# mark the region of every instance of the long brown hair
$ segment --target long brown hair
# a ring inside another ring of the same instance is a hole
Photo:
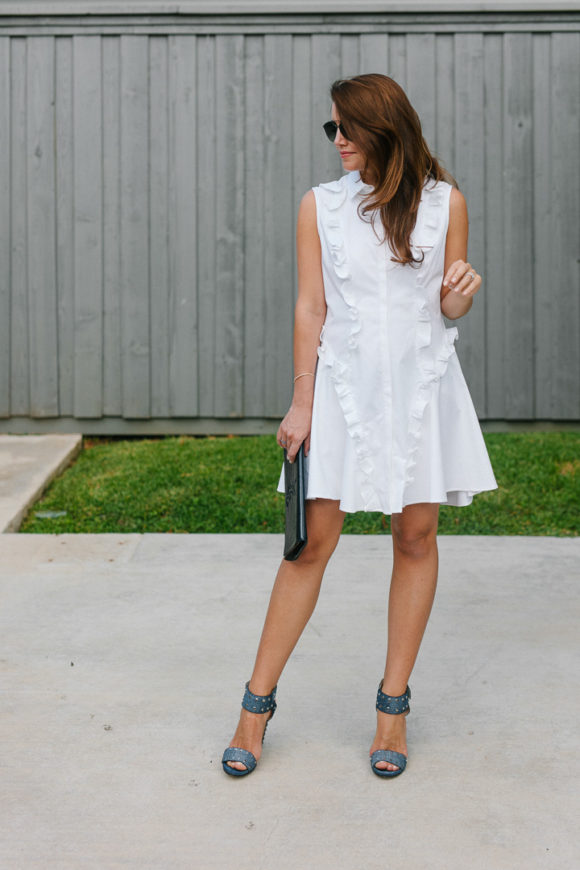
[[[331,85],[330,93],[342,123],[348,134],[347,138],[360,148],[365,160],[361,176],[372,179],[373,189],[359,206],[363,215],[378,209],[385,232],[383,241],[387,238],[395,255],[391,260],[401,264],[423,262],[414,258],[410,246],[410,237],[416,221],[418,208],[425,179],[444,180],[458,187],[456,180],[446,171],[431,152],[423,136],[420,119],[400,85],[388,76],[375,73],[337,80]]]

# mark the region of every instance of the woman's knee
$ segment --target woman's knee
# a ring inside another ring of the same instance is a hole
[[[307,531],[308,541],[299,559],[311,563],[328,561],[337,545],[341,532],[345,514],[338,509],[338,503],[327,500],[316,499],[311,503],[307,503]]]
[[[394,546],[401,554],[416,558],[422,558],[428,555],[437,544],[438,504],[408,505],[402,513],[391,515],[391,527]]]
[[[324,538],[320,536],[313,537],[309,532],[307,543],[299,558],[304,563],[325,563],[329,560],[337,545],[338,539],[331,536]]]

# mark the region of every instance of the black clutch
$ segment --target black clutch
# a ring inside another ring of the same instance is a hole
[[[287,451],[284,449],[285,507],[285,533],[284,556],[286,560],[293,561],[297,559],[307,543],[305,499],[306,490],[305,483],[305,468],[304,445],[302,443],[292,464],[287,460]]]

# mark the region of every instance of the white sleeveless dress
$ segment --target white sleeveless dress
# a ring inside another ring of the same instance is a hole
[[[368,214],[365,221],[358,216],[357,207],[371,187],[363,183],[357,170],[337,180],[314,187],[327,312],[320,338],[314,388],[310,450],[306,462],[308,500],[316,497],[339,500],[343,512],[379,511],[385,514],[399,513],[409,503],[427,502],[461,506],[469,505],[476,493],[498,488],[476,413],[454,346],[459,329],[446,327],[440,307],[451,184],[426,180],[410,242],[414,257],[425,256],[421,266],[393,264],[388,242],[381,243],[383,227],[377,214],[375,235]],[[284,493],[283,466],[277,489]]]

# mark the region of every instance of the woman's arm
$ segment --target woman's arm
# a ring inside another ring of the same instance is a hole
[[[315,194],[310,189],[302,198],[298,212],[296,237],[297,259],[298,296],[295,311],[294,338],[294,375],[308,374],[295,380],[292,403],[278,430],[277,436],[278,442],[285,441],[288,458],[293,461],[301,443],[305,441],[305,454],[309,453],[311,420],[314,385],[314,378],[321,328],[327,315],[322,272],[320,239],[318,235]]]
[[[449,222],[446,240],[445,257],[445,275],[441,289],[441,311],[448,319],[456,319],[467,313],[473,304],[473,296],[481,287],[482,279],[466,260],[468,239],[468,216],[465,198],[457,188],[453,188],[450,195],[449,214]],[[471,271],[475,276],[472,281],[469,275]]]

